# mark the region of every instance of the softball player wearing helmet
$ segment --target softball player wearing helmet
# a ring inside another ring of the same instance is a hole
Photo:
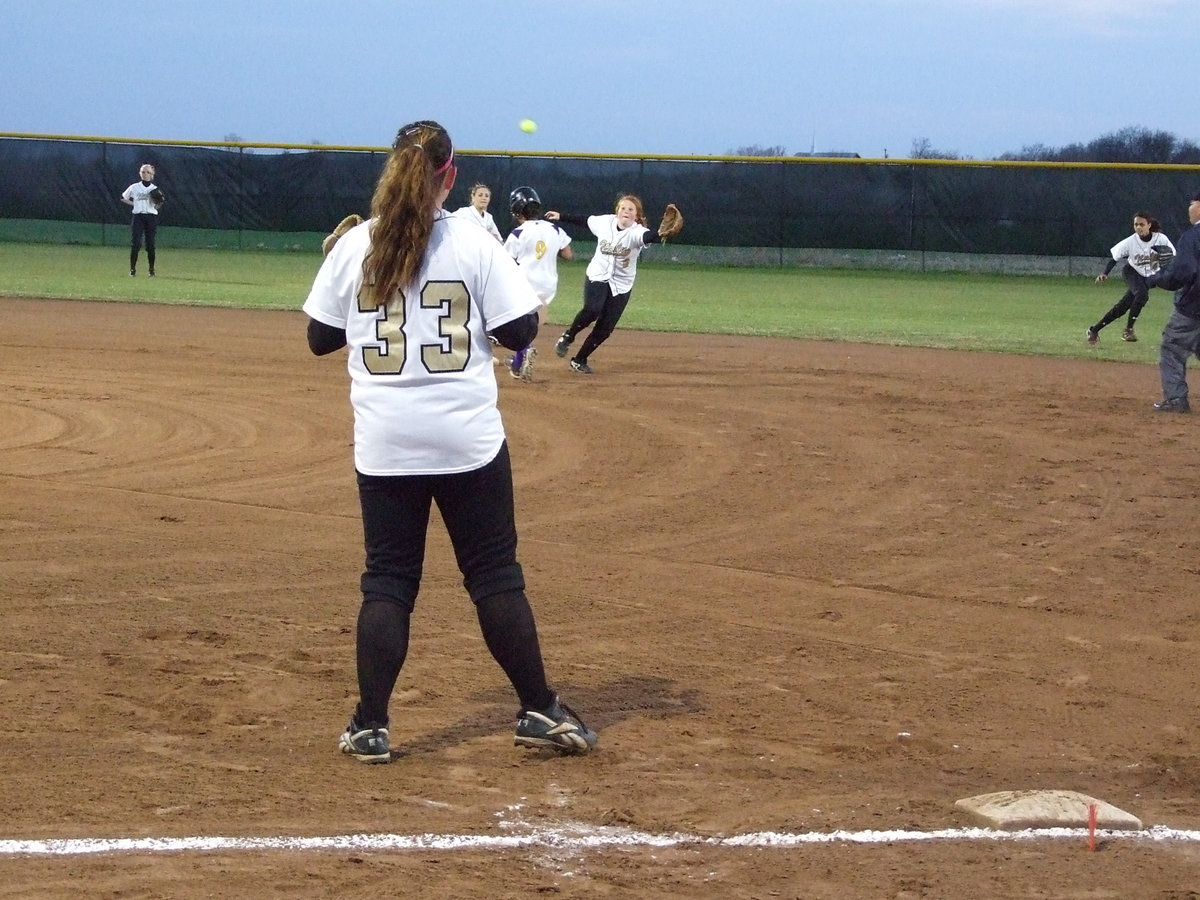
[[[564,358],[579,332],[590,325],[594,325],[578,352],[570,359],[571,370],[584,374],[592,374],[593,370],[588,361],[590,356],[614,331],[631,297],[640,253],[649,244],[662,242],[660,236],[646,226],[642,202],[636,195],[625,194],[617,199],[614,214],[583,217],[550,211],[545,214],[546,220],[586,226],[597,239],[596,251],[586,270],[584,289],[583,307],[555,344],[555,353]]]
[[[339,742],[340,751],[369,764],[390,762],[389,701],[408,652],[410,621],[420,586],[431,505],[437,503],[488,649],[509,678],[520,701],[515,744],[581,754],[595,747],[597,738],[547,684],[536,626],[517,557],[512,472],[491,364],[488,331],[511,350],[526,347],[536,334],[538,299],[512,259],[478,227],[441,209],[457,175],[450,136],[436,122],[420,121],[400,129],[372,199],[371,218],[343,234],[324,259],[305,304],[310,350],[320,356],[347,346],[354,424],[354,456],[366,551],[356,642],[359,701]]]
[[[1149,287],[1145,280],[1160,268],[1162,262],[1174,256],[1175,248],[1167,236],[1162,233],[1158,221],[1145,212],[1137,212],[1133,218],[1134,233],[1111,248],[1110,257],[1103,272],[1095,278],[1096,283],[1103,283],[1118,262],[1124,261],[1121,272],[1128,288],[1118,302],[1110,308],[1096,324],[1086,330],[1087,344],[1095,345],[1103,328],[1128,312],[1126,326],[1122,334],[1122,340],[1133,342],[1137,340],[1134,326],[1149,297]]]
[[[573,260],[570,237],[557,225],[539,218],[541,211],[540,197],[532,187],[522,186],[511,191],[509,202],[510,211],[517,223],[504,242],[504,248],[510,253],[533,288],[541,304],[538,311],[540,325],[545,323],[548,306],[556,295],[558,280],[557,262],[559,258]],[[517,352],[510,363],[510,372],[514,378],[531,381],[533,364],[537,354],[536,349],[531,346]]]

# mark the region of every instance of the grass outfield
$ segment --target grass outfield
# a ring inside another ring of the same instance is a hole
[[[1144,363],[1157,361],[1158,339],[1172,303],[1168,291],[1155,290],[1137,326],[1141,341],[1132,345],[1119,340],[1123,319],[1105,329],[1099,348],[1086,347],[1083,332],[1124,293],[1124,282],[1116,276],[1101,286],[1086,278],[846,270],[729,268],[658,264],[647,257],[640,266],[635,293],[620,327],[648,330],[771,336],[1061,356],[1084,356]],[[145,277],[145,253],[137,279],[127,275],[128,248],[0,243],[0,295],[281,309],[300,309],[321,259],[314,253],[160,249],[156,279]],[[585,260],[560,264],[560,289],[551,311],[551,322],[562,326],[579,308]]]

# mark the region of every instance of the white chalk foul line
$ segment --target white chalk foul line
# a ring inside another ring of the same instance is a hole
[[[70,856],[94,854],[144,854],[230,851],[449,851],[539,848],[580,851],[614,848],[664,848],[681,846],[741,848],[782,848],[824,844],[887,844],[928,841],[1023,841],[1047,839],[1088,839],[1087,828],[1050,828],[1004,831],[982,828],[947,829],[927,831],[892,830],[789,833],[762,832],[724,837],[705,837],[682,834],[654,834],[626,828],[568,823],[554,828],[539,828],[526,833],[505,835],[361,834],[309,837],[235,837],[203,836],[172,838],[119,838],[97,839],[0,840],[0,856]],[[1139,830],[1104,830],[1096,832],[1099,839],[1154,842],[1200,842],[1200,831],[1155,827]]]

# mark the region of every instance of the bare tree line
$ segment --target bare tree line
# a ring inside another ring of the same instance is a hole
[[[993,159],[1007,161],[1083,162],[1167,164],[1200,164],[1200,145],[1191,140],[1178,137],[1169,132],[1136,126],[1129,126],[1101,136],[1086,143],[1073,143],[1060,147],[1053,147],[1040,143],[1023,146],[1019,151],[1003,153]],[[936,148],[927,137],[913,139],[908,158],[921,159],[971,160],[976,158],[953,151]],[[741,156],[780,157],[789,155],[784,146],[768,146],[750,145],[728,151],[727,155]],[[825,155],[806,153],[792,154],[796,156]]]

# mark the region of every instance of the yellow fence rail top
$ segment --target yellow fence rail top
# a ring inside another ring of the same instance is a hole
[[[1200,164],[1119,163],[961,159],[955,160],[899,157],[793,156],[770,157],[754,156],[655,154],[641,153],[595,153],[498,149],[457,149],[456,153],[465,156],[494,156],[523,158],[645,160],[686,162],[805,165],[879,165],[978,168],[1093,169],[1200,172]],[[326,151],[387,153],[391,147],[381,146],[180,140],[107,136],[0,132],[0,139],[17,139],[168,146],[315,152]]]

